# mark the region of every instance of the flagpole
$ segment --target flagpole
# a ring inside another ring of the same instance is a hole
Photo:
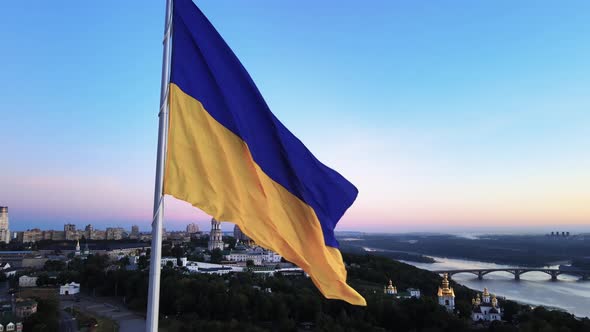
[[[168,125],[169,105],[168,101],[169,95],[170,64],[171,60],[171,49],[170,45],[172,26],[172,5],[173,0],[166,0],[165,30],[163,44],[163,58],[161,84],[158,137],[157,158],[155,183],[153,216],[152,225],[152,235],[150,265],[149,277],[148,300],[146,323],[146,332],[157,332],[158,328],[160,284],[161,256],[162,232],[162,227],[164,216],[164,204],[163,185],[164,169],[166,152]]]

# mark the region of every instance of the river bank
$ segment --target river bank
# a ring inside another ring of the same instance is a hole
[[[495,294],[516,301],[534,306],[542,306],[564,310],[580,317],[590,317],[590,281],[581,281],[576,276],[560,275],[557,281],[551,281],[549,276],[542,272],[530,272],[522,275],[520,281],[515,281],[513,275],[507,272],[494,272],[485,276],[483,280],[479,280],[475,275],[466,273],[457,274],[452,277],[454,281],[469,288],[480,291],[485,287]],[[432,271],[440,270],[467,269],[495,269],[508,268],[513,266],[467,260],[432,256],[428,256],[437,261],[433,263],[423,263],[408,261],[403,262],[424,269]],[[550,268],[558,268],[558,266],[546,266]]]

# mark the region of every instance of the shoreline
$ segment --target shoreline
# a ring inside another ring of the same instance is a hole
[[[542,298],[537,301],[533,298],[523,299],[513,295],[514,289],[508,285],[509,288],[500,289],[496,294],[519,304],[529,306],[533,308],[538,307],[543,307],[549,310],[556,310],[570,314],[579,319],[590,318],[590,313],[585,313],[586,304],[580,302],[580,299],[586,297],[582,294],[577,294],[580,298],[576,298],[568,303],[567,297],[567,293],[555,293],[562,298],[563,306],[552,304],[544,304]],[[537,282],[551,282],[542,280],[523,280],[527,283],[523,283],[513,288],[522,287],[529,287],[533,293],[550,285],[537,284]],[[462,263],[471,263],[475,265],[479,263],[490,264],[496,263],[481,262],[464,259],[437,257],[427,256],[434,259],[441,264],[444,264],[450,260],[459,261]],[[420,269],[432,272],[437,267],[432,264],[400,260],[400,262],[410,265]],[[479,281],[468,279],[464,280],[454,278],[455,282],[474,291],[481,292],[473,283]],[[571,287],[567,290],[573,294],[577,293],[576,284],[571,281],[567,281],[563,280],[561,287]],[[503,279],[487,279],[489,283],[495,283],[501,286],[505,286]],[[425,268],[425,265],[433,268]],[[456,268],[448,268],[452,270]],[[590,282],[586,282],[589,286]],[[581,291],[586,291],[586,288]]]

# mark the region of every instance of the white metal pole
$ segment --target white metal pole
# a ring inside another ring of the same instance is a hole
[[[163,186],[164,168],[166,156],[166,152],[168,125],[169,103],[168,105],[171,53],[171,46],[170,48],[172,25],[172,5],[173,0],[166,0],[165,30],[163,44],[163,57],[161,85],[157,157],[154,198],[154,215],[152,223],[152,235],[150,265],[147,314],[146,321],[146,332],[157,332],[158,328],[160,284],[161,255],[162,233],[162,227],[164,216],[164,205]]]

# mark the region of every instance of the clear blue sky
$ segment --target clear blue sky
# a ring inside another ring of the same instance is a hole
[[[590,226],[590,1],[394,1],[206,0],[196,1],[248,69],[275,114],[323,161],[341,172],[360,188],[360,197],[339,226],[339,230],[440,230],[449,227],[523,227]],[[164,10],[164,1],[4,1],[0,4],[1,70],[0,91],[0,205],[9,205],[12,228],[60,227],[63,222],[128,225],[136,223],[146,230],[150,223],[156,142]],[[187,205],[170,199],[168,204],[169,228],[179,227],[191,220],[205,221],[206,217]]]

